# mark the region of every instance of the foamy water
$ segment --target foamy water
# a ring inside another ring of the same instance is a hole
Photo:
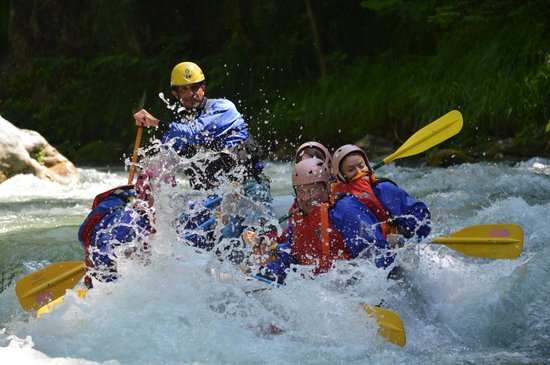
[[[70,292],[66,301],[53,312],[37,320],[19,306],[14,290],[16,280],[34,270],[54,262],[83,260],[83,253],[75,234],[89,210],[92,198],[98,193],[126,182],[127,172],[81,168],[82,182],[69,186],[53,184],[25,175],[17,176],[0,185],[0,255],[3,289],[0,295],[0,359],[2,364],[256,364],[363,364],[550,363],[550,294],[549,235],[550,215],[550,161],[538,158],[518,163],[469,164],[443,169],[390,166],[382,167],[376,174],[391,178],[411,194],[426,202],[432,211],[433,225],[432,237],[443,236],[470,225],[497,223],[515,223],[522,226],[525,236],[524,253],[516,260],[492,260],[467,257],[441,245],[411,243],[399,252],[398,263],[407,271],[407,285],[385,280],[386,273],[360,261],[355,265],[341,264],[337,269],[313,280],[304,279],[298,273],[289,277],[284,287],[257,291],[265,284],[249,280],[233,265],[180,243],[171,223],[178,208],[174,196],[185,196],[189,191],[183,180],[172,190],[163,188],[156,203],[157,234],[151,238],[152,254],[150,265],[144,266],[131,260],[120,263],[121,278],[114,284],[98,284],[83,301]],[[392,345],[377,335],[374,324],[358,308],[361,303],[379,304],[381,300],[402,317],[407,333],[407,345],[403,348]],[[268,164],[267,174],[272,176],[277,214],[284,214],[290,202],[289,163]],[[283,334],[273,335],[268,332],[271,324],[283,330]]]

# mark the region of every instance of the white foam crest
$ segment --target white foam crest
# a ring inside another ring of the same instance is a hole
[[[520,170],[525,170],[531,173],[537,174],[545,176],[550,176],[550,160],[538,157],[537,157],[521,162],[516,165],[516,168]]]
[[[29,323],[24,322],[10,329],[21,335],[28,333],[36,340],[35,348],[53,357],[70,355],[74,357],[100,362],[116,359],[122,363],[170,363],[175,359],[182,363],[197,361],[204,363],[251,363],[267,362],[280,355],[282,348],[288,355],[287,362],[300,361],[323,349],[330,348],[329,358],[364,356],[366,342],[371,350],[387,345],[376,335],[374,326],[367,331],[368,318],[357,309],[359,301],[347,301],[345,294],[336,295],[320,283],[296,281],[286,288],[263,291],[256,294],[247,294],[240,288],[241,284],[246,288],[247,280],[236,268],[189,249],[186,255],[166,256],[158,253],[150,265],[143,266],[129,260],[118,267],[122,276],[116,284],[97,284],[86,300],[81,300],[73,294],[55,311]],[[213,267],[231,277],[230,282],[224,282],[211,275]],[[269,335],[269,329],[272,324],[286,331],[278,336]]]
[[[409,248],[400,260],[400,264],[405,268],[407,284],[403,288],[402,299],[399,303],[399,312],[402,316],[411,339],[419,346],[455,346],[460,343],[471,343],[472,331],[481,332],[491,326],[495,319],[490,310],[491,306],[501,300],[503,291],[509,284],[508,279],[528,258],[513,260],[496,260],[474,259],[456,253],[444,246],[421,246]]]
[[[544,159],[510,166],[474,164],[445,169],[387,167],[388,176],[413,195],[425,200],[432,209],[434,227],[431,237],[445,235],[471,225],[493,223],[518,223],[525,229],[525,252],[517,260],[490,260],[467,257],[443,245],[409,244],[398,252],[397,264],[405,268],[407,282],[386,281],[387,270],[380,270],[361,260],[339,264],[337,269],[310,281],[304,267],[289,275],[286,286],[246,293],[266,286],[262,283],[248,280],[234,264],[219,261],[213,253],[187,246],[176,233],[177,219],[192,199],[199,201],[206,196],[191,191],[184,185],[159,184],[154,188],[157,234],[148,238],[152,251],[151,264],[144,266],[135,261],[123,260],[119,264],[120,279],[114,284],[97,284],[84,302],[73,295],[58,309],[38,320],[17,316],[7,324],[10,333],[20,339],[32,336],[35,346],[15,349],[23,354],[33,351],[43,354],[47,360],[80,359],[107,364],[114,359],[124,364],[198,362],[207,364],[314,363],[454,363],[468,351],[470,358],[496,360],[499,355],[487,349],[519,344],[525,347],[543,337],[545,329],[533,319],[548,321],[546,303],[550,274],[544,260],[547,255],[548,197],[534,201],[523,184],[543,183],[540,192],[545,192],[548,178],[537,172]],[[407,348],[397,349],[380,338],[369,320],[358,308],[361,303],[379,304],[382,300],[404,320],[408,338]],[[289,164],[267,165],[277,176],[278,192],[290,194],[288,178]],[[161,166],[164,172],[178,174],[185,164],[177,162]],[[277,336],[269,334],[272,325],[285,331]],[[0,357],[8,343],[0,337]],[[490,191],[493,183],[502,191],[494,194]],[[516,189],[510,182],[521,176]],[[503,358],[521,359],[508,352]],[[221,195],[237,193],[228,188]],[[10,296],[8,303],[14,303],[16,299]],[[2,304],[6,297],[1,292]]]
[[[124,172],[103,172],[93,169],[79,169],[82,179],[80,182],[68,184],[59,184],[59,183],[41,179],[33,175],[27,174],[19,174],[3,182],[0,186],[0,202],[8,202],[8,203],[50,199],[57,200],[76,199],[89,200],[101,192],[126,183],[127,177],[124,179]]]
[[[22,364],[29,365],[33,364],[48,365],[119,365],[119,361],[111,361],[100,363],[83,359],[77,359],[70,357],[58,357],[52,358],[40,351],[33,348],[34,344],[31,336],[27,336],[23,339],[19,338],[16,336],[8,336],[9,343],[6,347],[0,346],[0,357],[5,364]]]

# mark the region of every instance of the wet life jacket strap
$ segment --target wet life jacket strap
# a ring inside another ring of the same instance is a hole
[[[330,252],[330,245],[329,230],[328,207],[328,203],[323,203],[320,207],[321,223],[321,227],[322,249],[322,253],[324,256],[328,256]]]

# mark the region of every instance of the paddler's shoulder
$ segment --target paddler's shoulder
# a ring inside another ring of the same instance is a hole
[[[376,178],[375,181],[371,182],[372,189],[377,188],[381,189],[388,188],[394,188],[398,187],[397,183],[396,183],[392,180],[388,178],[380,177],[382,178]]]
[[[233,102],[227,99],[223,98],[215,98],[211,99],[207,99],[206,106],[206,108],[205,106],[206,111],[217,112],[217,113],[231,111],[237,112],[237,108]]]
[[[347,227],[356,225],[363,221],[372,222],[372,214],[368,209],[357,197],[352,194],[343,193],[339,199],[338,198],[329,210],[330,222],[333,224],[339,229],[343,227]]]
[[[334,193],[331,199],[331,209],[335,211],[345,211],[350,209],[352,210],[361,209],[364,205],[356,196],[350,193],[344,192]]]

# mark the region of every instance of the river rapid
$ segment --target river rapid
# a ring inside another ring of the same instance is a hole
[[[16,280],[54,262],[83,260],[83,250],[77,239],[78,227],[90,210],[92,199],[97,194],[126,182],[128,173],[122,169],[80,168],[81,183],[64,186],[41,180],[29,175],[18,175],[0,184],[0,364],[409,364],[550,364],[550,159],[534,158],[519,162],[479,163],[440,168],[391,164],[377,170],[377,176],[390,178],[414,196],[425,202],[431,210],[433,226],[431,238],[447,235],[470,225],[500,223],[517,223],[524,229],[524,251],[518,259],[496,260],[467,257],[445,246],[430,244],[430,239],[418,243],[412,242],[399,250],[397,262],[405,269],[406,282],[386,281],[386,272],[360,261],[342,266],[312,281],[296,274],[289,276],[286,286],[279,288],[248,279],[232,264],[183,244],[178,238],[172,224],[183,197],[190,193],[184,179],[175,187],[161,188],[156,199],[156,233],[150,240],[152,255],[148,266],[131,260],[119,263],[120,280],[112,284],[98,284],[84,301],[69,291],[65,302],[54,311],[38,319],[21,308],[15,294]],[[401,315],[407,334],[407,345],[402,348],[387,342],[377,335],[374,323],[358,308],[361,303],[379,304],[383,299],[385,306]],[[286,212],[291,202],[290,163],[267,163],[267,175],[271,176],[276,216]],[[283,332],[273,335],[269,330],[274,325]]]

